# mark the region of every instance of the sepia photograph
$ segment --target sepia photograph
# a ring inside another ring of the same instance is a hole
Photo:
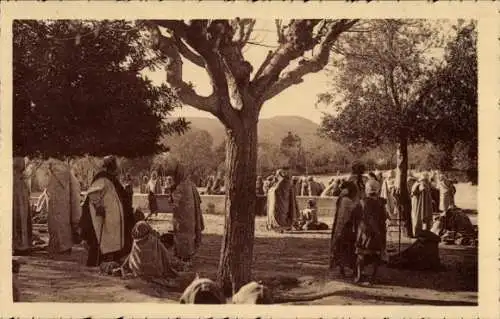
[[[479,303],[480,244],[479,201],[479,90],[479,23],[477,18],[355,18],[251,17],[240,15],[191,19],[115,18],[15,18],[11,20],[12,68],[11,154],[8,168],[1,167],[11,175],[11,211],[12,303],[114,303],[271,305],[294,306],[419,306],[446,307],[477,307]]]

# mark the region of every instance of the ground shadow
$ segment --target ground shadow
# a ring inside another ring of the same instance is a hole
[[[329,234],[319,237],[316,233],[315,238],[299,237],[256,237],[254,246],[253,277],[274,289],[299,295],[308,293],[301,289],[306,285],[315,286],[317,291],[321,291],[325,285],[333,284],[329,286],[335,295],[358,299],[366,298],[384,303],[435,304],[439,302],[434,299],[420,299],[416,296],[408,296],[397,291],[407,288],[418,288],[436,292],[460,292],[467,299],[475,298],[478,288],[478,272],[477,249],[452,246],[441,246],[440,253],[441,261],[447,269],[437,272],[406,270],[381,267],[379,275],[379,285],[393,291],[391,296],[374,296],[370,289],[357,288],[352,285],[349,279],[342,279],[336,272],[328,273]],[[146,301],[161,302],[176,302],[184,289],[190,282],[195,272],[204,277],[215,279],[218,265],[222,236],[213,234],[204,234],[202,244],[194,260],[194,271],[182,279],[177,287],[169,288],[135,279],[127,280],[100,274],[98,269],[85,267],[86,253],[82,247],[74,248],[72,254],[51,259],[46,252],[38,252],[26,258],[27,264],[22,267],[19,277],[24,301],[67,302],[142,302]],[[472,302],[447,300],[440,303],[441,305],[470,305]]]
[[[269,281],[274,276],[281,276],[285,274],[289,281],[293,282],[293,278],[308,277],[321,278],[327,275],[334,280],[343,280],[336,273],[328,274],[329,239],[327,235],[324,238],[271,237],[263,238],[255,237],[253,270],[254,276],[259,280]],[[379,281],[385,285],[398,286],[410,288],[422,288],[445,292],[460,291],[478,292],[478,271],[477,248],[468,248],[440,246],[440,258],[445,270],[437,271],[421,271],[392,268],[382,266],[379,273]],[[203,237],[203,244],[196,258],[195,265],[200,274],[213,278],[215,278],[222,236],[209,234]]]

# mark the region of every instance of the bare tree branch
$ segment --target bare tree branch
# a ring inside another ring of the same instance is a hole
[[[181,38],[174,34],[174,38],[179,51],[182,55],[185,58],[194,64],[200,67],[204,68],[205,66],[205,62],[203,58],[199,55],[195,53],[183,42]]]
[[[177,47],[172,39],[162,36],[160,40],[160,48],[168,57],[165,66],[165,68],[167,75],[166,79],[168,84],[172,87],[178,96],[182,103],[189,105],[201,110],[206,111],[218,117],[218,115],[216,108],[217,101],[216,97],[213,93],[209,97],[204,97],[197,94],[191,85],[185,82],[182,77],[182,59]]]
[[[236,27],[238,28],[239,36],[237,40],[236,41],[241,48],[243,48],[248,42],[253,32],[256,21],[255,19],[236,19],[236,21],[234,24],[233,28]]]
[[[217,117],[227,126],[234,125],[239,122],[237,118],[236,110],[232,107],[231,99],[234,87],[229,88],[228,80],[228,67],[223,58],[219,52],[229,39],[232,43],[232,37],[231,30],[227,29],[229,25],[227,21],[215,20],[208,22],[201,20],[194,20],[186,30],[185,37],[187,44],[193,48],[205,60],[205,67],[211,80],[214,93],[217,98]]]
[[[290,71],[285,74],[264,91],[263,101],[267,100],[275,96],[290,86],[303,82],[303,78],[306,74],[318,72],[326,66],[329,60],[331,48],[333,44],[342,33],[347,30],[355,24],[358,20],[341,20],[341,21],[330,24],[325,35],[319,44],[319,51],[309,60],[302,59],[296,68]]]
[[[269,62],[269,61],[273,54],[273,51],[269,50],[267,55],[265,59],[261,65],[261,66],[257,71],[254,76],[254,79],[258,78],[261,74],[264,68]]]
[[[282,70],[288,66],[290,62],[303,55],[307,51],[314,47],[313,32],[314,27],[321,21],[319,20],[292,20],[288,26],[287,31],[282,42],[268,61],[266,65],[262,67],[261,75],[253,80],[251,85],[254,96],[258,97],[263,96],[265,90],[266,90],[277,81]],[[280,23],[277,22],[280,26],[282,28]]]
[[[247,41],[247,44],[251,44],[252,45],[264,47],[271,48],[276,48],[279,46],[268,45],[264,44],[251,41]]]
[[[170,30],[175,33],[178,37],[185,37],[185,34],[188,27],[182,20],[146,20],[146,23],[162,27]]]
[[[284,33],[283,32],[282,21],[278,19],[275,20],[277,36],[277,41],[279,44],[283,44],[285,41]]]

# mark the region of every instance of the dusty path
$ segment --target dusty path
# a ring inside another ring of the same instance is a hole
[[[372,287],[354,285],[335,274],[328,274],[327,268],[329,237],[328,233],[298,234],[284,234],[269,233],[264,230],[265,223],[264,218],[257,218],[254,257],[254,277],[280,289],[291,295],[303,296],[325,291],[331,292],[331,296],[308,303],[337,305],[360,304],[405,304],[438,305],[472,305],[477,303],[477,249],[452,246],[441,246],[440,257],[447,270],[439,272],[418,272],[382,267],[380,271],[380,283]],[[54,261],[44,252],[38,252],[30,257],[24,257],[27,263],[21,270],[20,279],[23,301],[44,302],[56,301],[65,302],[177,302],[182,289],[168,291],[134,280],[128,280],[100,275],[97,270],[85,267],[86,252],[82,247],[76,246],[71,256],[59,257]],[[221,216],[207,215],[203,245],[195,261],[195,271],[203,275],[214,279],[219,255],[223,220]],[[170,229],[169,216],[163,216],[152,222],[156,229],[163,231]]]

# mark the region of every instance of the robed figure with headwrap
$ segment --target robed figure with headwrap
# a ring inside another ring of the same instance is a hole
[[[412,211],[411,209],[412,232],[411,237],[418,237],[424,228],[424,224],[426,230],[430,230],[432,226],[432,219],[433,209],[431,193],[431,187],[428,178],[427,174],[423,173],[415,184],[413,184],[411,191]]]
[[[396,175],[395,170],[390,170],[386,177],[383,179],[381,187],[380,196],[381,198],[385,199],[386,203],[386,209],[390,219],[394,221],[399,219],[399,209],[397,199]]]
[[[80,223],[82,239],[86,241],[89,247],[87,263],[87,266],[98,266],[101,262],[118,261],[123,257],[129,254],[132,246],[132,236],[131,232],[135,222],[132,205],[129,196],[118,179],[118,170],[116,158],[112,156],[106,156],[104,160],[102,171],[96,174],[88,190],[82,206],[82,216]]]
[[[163,164],[164,170],[164,174],[173,178],[173,184],[171,188],[171,205],[173,208],[173,222],[174,248],[176,257],[188,263],[196,252],[201,243],[201,234],[204,229],[204,223],[201,208],[201,199],[195,184],[190,180],[185,172],[184,168],[177,158],[176,158],[169,152],[165,155]]]
[[[126,275],[129,271],[134,277],[138,277],[161,284],[169,285],[169,280],[176,278],[179,275],[173,267],[172,260],[170,253],[161,241],[158,235],[148,223],[142,220],[136,223],[132,231],[133,243],[131,251],[122,266],[122,275]]]
[[[344,181],[339,184],[339,188],[340,192],[335,204],[335,211],[331,234],[330,245],[329,267],[331,271],[338,266],[341,275],[345,276],[345,266],[354,270],[355,258],[355,250],[354,246],[356,238],[356,228],[360,213],[360,207],[358,197],[358,188],[354,182],[348,181]]]
[[[456,188],[451,180],[447,178],[447,176],[440,172],[438,181],[439,195],[439,210],[444,212],[455,205],[454,197],[456,192]]]
[[[29,201],[30,197],[29,190],[24,177],[24,171],[26,166],[24,158],[20,157],[14,157],[13,162],[13,211],[12,246],[14,254],[25,254],[29,253],[32,247],[32,225],[30,205]]]
[[[355,250],[357,257],[355,282],[360,282],[364,266],[369,263],[373,263],[373,270],[370,280],[373,284],[379,264],[386,246],[386,221],[388,217],[386,209],[386,200],[380,197],[380,184],[374,179],[369,179],[365,185],[365,196],[360,200],[361,212],[357,226],[356,235]]]
[[[299,211],[296,198],[295,189],[291,180],[287,173],[283,170],[279,169],[277,173],[277,183],[270,188],[268,193],[267,212],[267,230],[287,230],[291,229],[293,223],[299,216]]]
[[[48,248],[51,253],[69,253],[74,243],[78,242],[78,227],[81,216],[80,195],[80,185],[76,178],[73,174],[68,163],[56,159],[52,159],[47,163],[49,175],[47,188],[45,193],[48,199],[48,221],[49,243]]]

